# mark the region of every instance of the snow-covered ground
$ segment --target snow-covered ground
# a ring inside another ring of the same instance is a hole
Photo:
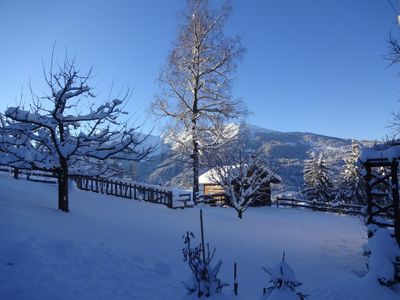
[[[181,282],[189,277],[189,269],[182,260],[183,234],[189,229],[199,236],[199,208],[171,210],[163,206],[80,191],[76,189],[71,190],[70,214],[57,211],[57,186],[16,180],[1,173],[0,185],[0,299],[186,299],[185,291]],[[240,221],[232,209],[204,207],[206,240],[217,248],[215,261],[222,257],[224,262],[220,275],[223,280],[232,283],[234,261],[238,263],[239,297],[232,296],[232,287],[225,288],[225,296],[216,299],[260,299],[263,287],[268,286],[268,277],[261,267],[277,265],[282,256],[282,251],[286,251],[286,262],[295,270],[297,279],[304,284],[297,290],[310,295],[308,299],[399,299],[400,295],[363,277],[366,271],[362,248],[366,240],[366,234],[359,218],[290,208],[250,208]]]

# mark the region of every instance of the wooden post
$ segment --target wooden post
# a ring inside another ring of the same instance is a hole
[[[203,258],[203,262],[205,262],[205,248],[204,235],[203,218],[203,213],[201,208],[200,210],[200,221],[201,237],[202,252]]]
[[[237,264],[235,261],[234,266],[234,294],[237,295],[238,295],[238,288],[237,273]]]
[[[19,172],[18,168],[14,168],[14,179],[18,179],[19,177]]]
[[[371,171],[371,166],[367,161],[364,165],[367,173],[366,175],[366,179],[367,185],[366,183],[367,195],[367,224],[371,224],[372,218],[372,206],[373,202],[371,182],[372,176]],[[368,233],[369,235],[371,234],[369,233]]]
[[[395,160],[392,163],[392,176],[391,174],[392,180],[392,199],[393,203],[394,225],[394,231],[396,240],[399,246],[400,244],[400,213],[399,200],[398,179],[398,162],[399,161]]]
[[[173,207],[173,192],[171,191],[169,192],[168,193],[168,207],[171,208]]]

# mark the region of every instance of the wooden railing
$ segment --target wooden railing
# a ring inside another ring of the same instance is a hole
[[[44,183],[48,183],[53,184],[58,183],[53,179],[57,178],[56,174],[53,173],[49,171],[32,170],[20,169],[4,167],[0,167],[0,172],[6,172],[11,174],[17,179],[25,179],[29,181]]]
[[[70,178],[76,182],[78,188],[82,190],[105,194],[130,199],[139,200],[166,205],[167,207],[172,208],[173,206],[173,191],[158,189],[157,188],[139,184],[96,177],[71,175]],[[57,175],[51,172],[41,171],[22,170],[5,167],[0,167],[0,172],[6,172],[11,174],[15,177],[31,181],[45,183],[57,183],[56,179]]]
[[[199,201],[200,203],[202,202],[211,205],[222,205],[226,204],[226,197],[225,193],[217,193],[213,194],[199,195]]]
[[[215,194],[199,195],[197,201],[197,203],[203,203],[214,206],[222,205],[226,204],[226,195],[223,193],[217,193]],[[176,201],[183,203],[184,207],[192,207],[193,205],[192,198],[192,194],[190,193],[185,193],[183,194],[179,194],[179,198]]]
[[[82,190],[105,194],[129,199],[140,200],[155,203],[166,205],[167,207],[172,208],[173,206],[173,191],[163,190],[139,184],[120,181],[97,177],[81,176],[70,176],[77,183],[77,187]]]
[[[277,207],[281,206],[300,207],[311,209],[315,211],[335,212],[341,214],[360,215],[364,215],[363,210],[364,206],[360,205],[329,202],[312,201],[310,200],[297,199],[286,197],[277,197],[275,201]]]

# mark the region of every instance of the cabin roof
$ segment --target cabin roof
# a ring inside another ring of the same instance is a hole
[[[400,145],[388,145],[382,144],[380,145],[376,145],[371,149],[372,148],[363,149],[361,154],[360,156],[360,160],[365,163],[366,162],[392,162],[392,161],[400,159]]]
[[[199,176],[199,184],[218,184],[214,181],[219,177],[216,168],[213,168],[211,169]],[[273,183],[279,183],[281,182],[281,178],[278,175],[274,174],[271,179],[270,182]],[[226,167],[226,169],[232,170],[236,169],[231,167]]]

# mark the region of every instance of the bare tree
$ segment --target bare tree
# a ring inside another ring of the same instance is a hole
[[[228,2],[217,10],[211,10],[208,6],[208,0],[188,0],[186,9],[182,14],[175,45],[169,56],[167,65],[161,73],[160,81],[163,88],[161,96],[152,104],[152,111],[159,116],[168,117],[173,120],[168,136],[171,140],[180,145],[180,151],[184,151],[192,158],[193,180],[193,197],[195,201],[199,190],[199,178],[200,154],[220,144],[226,139],[225,135],[224,126],[227,120],[238,117],[245,112],[240,101],[232,100],[231,87],[232,77],[236,69],[236,62],[241,59],[244,51],[240,44],[240,38],[228,38],[224,36],[223,31],[225,23],[231,12],[231,7]]]
[[[87,99],[96,98],[91,88],[88,84],[91,74],[91,70],[83,76],[75,66],[75,61],[66,57],[64,63],[60,65],[57,71],[53,71],[53,59],[49,71],[44,70],[44,76],[50,93],[43,97],[36,97],[29,111],[19,107],[8,107],[2,119],[1,137],[2,141],[0,161],[9,165],[32,169],[51,170],[58,174],[58,206],[62,211],[69,212],[68,191],[68,178],[70,174],[104,175],[110,172],[112,164],[105,163],[109,161],[122,160],[138,161],[148,156],[152,150],[151,146],[143,147],[143,142],[146,136],[141,136],[137,131],[138,127],[129,129],[126,122],[120,121],[121,114],[123,114],[122,105],[127,98],[128,93],[121,98],[108,101],[97,107]],[[87,106],[85,110],[85,98]]]
[[[243,217],[243,212],[251,205],[265,196],[265,188],[271,181],[276,182],[276,177],[263,158],[263,155],[257,152],[247,150],[246,146],[248,143],[248,136],[246,132],[241,134],[233,141],[215,153],[208,159],[215,167],[208,172],[208,179],[222,187],[227,197],[227,203],[237,211],[239,219]]]
[[[389,50],[388,52],[384,57],[388,62],[389,60],[389,65],[392,66],[397,64],[400,63],[400,42],[396,37],[391,34],[389,35],[388,46]],[[392,133],[384,138],[388,144],[398,140],[399,139],[400,127],[400,111],[392,112],[393,118],[389,123],[389,127],[392,129]],[[396,73],[399,77],[400,73],[400,72]]]

